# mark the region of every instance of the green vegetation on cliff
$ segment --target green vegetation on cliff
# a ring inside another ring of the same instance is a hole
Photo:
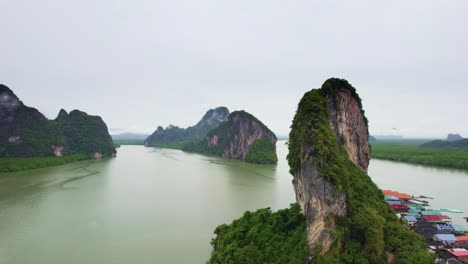
[[[4,158],[0,159],[0,173],[9,172],[32,169],[41,168],[52,166],[62,165],[67,163],[89,159],[90,159],[90,156],[85,154],[76,154],[74,155],[55,157],[51,156],[47,157],[40,157],[18,158]]]
[[[349,89],[359,103],[359,97],[352,86],[344,80],[331,79],[325,82],[322,89],[307,92],[301,100],[294,118],[289,137],[289,150],[288,159],[291,174],[295,175],[301,168],[302,158],[309,155],[320,174],[332,184],[337,194],[345,194],[347,216],[343,217],[330,215],[336,224],[333,233],[335,242],[323,257],[318,254],[321,249],[320,244],[312,253],[302,246],[306,244],[305,223],[292,225],[290,230],[296,235],[294,240],[289,240],[282,235],[281,231],[270,227],[279,217],[274,214],[266,214],[261,209],[253,222],[250,215],[245,215],[228,226],[222,225],[216,229],[217,236],[212,243],[214,248],[210,263],[304,263],[307,258],[309,263],[346,263],[350,264],[361,263],[387,263],[387,257],[392,256],[395,264],[412,263],[434,263],[433,257],[427,252],[425,242],[421,237],[396,217],[395,213],[385,201],[382,193],[367,174],[350,160],[344,147],[334,134],[330,125],[330,117],[327,98],[335,99],[337,87]],[[294,217],[301,213],[293,207],[280,216],[281,222],[295,222]],[[301,245],[290,253],[284,252],[284,256],[278,256],[269,248],[281,249],[295,248],[297,244]],[[244,258],[246,253],[256,261],[250,262]],[[301,221],[305,222],[305,217],[301,216]]]
[[[107,126],[99,116],[92,116],[78,110],[74,110],[69,115],[64,109],[60,110],[58,117],[54,120],[49,120],[36,109],[25,105],[19,99],[8,87],[0,84],[0,157],[30,157],[53,156],[55,151],[59,151],[62,155],[81,154],[79,153],[90,154],[96,152],[109,155],[115,152],[112,140],[108,132]]]
[[[99,152],[106,155],[110,155],[116,152],[112,139],[108,132],[107,126],[99,116],[92,116],[78,110],[74,110],[66,117],[60,117],[55,120],[59,129],[63,134],[65,141],[66,151],[71,154]]]
[[[347,201],[347,218],[336,217],[337,229],[343,231],[336,234],[336,240],[335,244],[326,256],[315,258],[311,263],[386,263],[386,253],[395,254],[395,263],[433,263],[432,257],[427,253],[426,246],[422,238],[413,232],[396,217],[394,212],[384,200],[383,195],[379,189],[372,181],[370,177],[350,160],[344,147],[335,136],[330,126],[327,96],[335,96],[334,88],[347,88],[352,91],[356,90],[347,82],[334,79],[325,81],[323,87],[327,89],[314,90],[307,92],[301,100],[294,118],[290,134],[288,159],[290,170],[293,175],[300,169],[302,156],[310,155],[321,176],[325,178],[332,183],[337,193],[345,193]],[[309,153],[303,153],[305,146],[312,146]],[[358,95],[354,92],[353,95],[360,101]],[[343,245],[342,252],[339,250]]]
[[[225,107],[217,107],[217,108],[208,110],[202,118],[196,125],[186,128],[181,128],[177,126],[171,125],[164,129],[163,127],[159,126],[154,133],[147,137],[145,141],[145,146],[162,147],[180,149],[182,149],[185,145],[200,141],[209,131],[219,126],[218,125],[227,120],[230,111]]]
[[[468,148],[446,147],[428,147],[427,140],[400,140],[396,141],[392,140],[393,141],[380,141],[372,142],[372,150],[371,154],[372,158],[382,159],[405,162],[416,164],[436,166],[461,169],[468,169]],[[421,145],[425,145],[427,147],[421,147]],[[447,143],[455,143],[455,141]]]
[[[203,140],[187,144],[181,148],[185,151],[202,153],[220,156],[228,158],[240,159],[250,163],[271,164],[277,163],[276,146],[276,136],[271,130],[253,115],[245,111],[235,111],[230,114],[227,121],[220,124],[217,128],[213,129],[207,133]]]
[[[224,224],[217,227],[215,231],[216,236],[211,243],[214,249],[208,264],[240,263],[246,264],[267,263],[304,263],[305,257],[308,251],[305,234],[306,226],[304,216],[300,213],[300,208],[298,204],[292,204],[290,208],[281,210],[274,213],[268,208],[260,209],[255,212],[245,212],[243,216],[229,225]]]
[[[36,109],[25,105],[8,87],[0,84],[0,162],[2,166],[2,171],[10,171],[55,165],[91,157],[92,153],[99,152],[103,155],[112,155],[115,151],[112,140],[108,132],[107,126],[99,116],[91,116],[77,110],[72,111],[69,115],[63,108],[55,120],[49,120]],[[56,155],[65,157],[55,157]]]
[[[276,153],[276,146],[271,143],[267,138],[263,137],[263,138],[256,140],[252,145],[250,150],[247,154],[245,160],[246,161],[252,163],[264,163],[273,164],[277,163],[278,159]]]

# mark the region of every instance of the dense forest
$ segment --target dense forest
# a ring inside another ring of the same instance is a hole
[[[468,150],[468,139],[461,139],[459,140],[450,141],[446,140],[436,140],[427,142],[421,145],[422,148],[466,148],[464,149]]]
[[[262,138],[257,140],[252,144],[251,148],[247,154],[245,160],[246,162],[255,163],[262,163],[273,164],[277,163],[278,159],[276,153],[276,146],[269,141],[266,137],[262,137]]]
[[[464,169],[468,169],[468,148],[464,147],[440,147],[437,141],[426,142],[428,140],[399,140],[397,141],[380,141],[372,142],[372,157],[375,158],[399,161],[417,164],[437,166],[451,168]],[[457,141],[450,142],[448,141],[442,141],[444,146],[445,145],[453,143],[457,144]]]
[[[214,249],[213,253],[208,263],[213,264],[238,263],[248,264],[265,263],[275,263],[279,264],[288,263],[304,263],[308,250],[305,234],[306,226],[304,216],[300,213],[300,208],[298,204],[292,204],[290,208],[277,211],[273,213],[269,208],[260,209],[255,212],[246,211],[239,220],[234,220],[232,224],[228,225],[224,224],[217,227],[214,232],[216,236],[211,243]]]

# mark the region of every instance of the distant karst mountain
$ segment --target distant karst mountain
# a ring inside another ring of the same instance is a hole
[[[277,139],[275,134],[259,120],[252,115],[244,111],[235,111],[229,115],[228,120],[220,124],[217,128],[210,131],[201,142],[189,144],[183,150],[207,153],[233,159],[238,159],[253,163],[268,163],[272,164],[277,163],[276,145]]]
[[[425,143],[420,146],[422,148],[468,148],[468,139],[462,139],[454,141],[440,140],[436,140],[430,141]]]
[[[270,130],[260,121],[252,115],[244,111],[236,111],[230,114],[226,106],[208,110],[201,120],[195,125],[186,129],[171,125],[165,129],[159,126],[155,132],[146,139],[145,146],[167,147],[181,149],[185,151],[203,153],[221,156],[226,158],[237,159],[248,162],[255,163],[277,163],[276,146],[277,139],[274,133]]]
[[[447,141],[455,141],[463,139],[463,137],[461,135],[457,134],[448,134],[447,139]]]
[[[225,107],[218,107],[214,109],[210,109],[196,125],[184,129],[170,124],[165,130],[163,127],[159,126],[154,133],[149,136],[148,137],[145,142],[145,146],[161,147],[182,148],[185,144],[200,140],[212,129],[218,127],[218,125],[227,120],[230,111]]]
[[[59,156],[75,154],[89,154],[96,158],[100,158],[103,155],[114,155],[116,152],[111,138],[108,132],[107,126],[99,116],[91,116],[81,111],[75,110],[69,113],[62,109],[55,120],[49,120],[36,109],[25,105],[6,85],[0,85],[0,157],[18,157]]]
[[[111,135],[112,139],[115,140],[145,140],[147,139],[149,135],[148,134],[130,133],[121,133],[119,134]]]

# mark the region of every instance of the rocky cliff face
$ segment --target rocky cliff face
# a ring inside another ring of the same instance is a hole
[[[153,146],[168,147],[166,146],[181,148],[186,144],[191,142],[201,140],[210,130],[219,126],[222,122],[226,121],[229,115],[229,110],[225,107],[218,107],[207,111],[200,121],[195,125],[185,129],[177,126],[171,125],[165,129],[159,125],[154,133],[145,140],[145,147]]]
[[[322,254],[328,251],[337,238],[332,235],[336,227],[335,217],[346,217],[348,209],[346,192],[338,191],[335,183],[321,169],[333,162],[328,156],[334,145],[344,149],[349,159],[363,171],[367,171],[370,151],[368,140],[369,136],[367,122],[362,110],[361,102],[354,89],[345,81],[336,79],[329,79],[320,90],[314,90],[306,94],[299,105],[290,136],[291,140],[289,158],[292,172],[294,176],[293,184],[296,192],[296,198],[306,218],[307,228],[307,239],[311,248],[315,248],[320,244]],[[328,133],[328,126],[332,133]],[[299,155],[293,158],[292,155]]]
[[[230,114],[228,120],[215,129],[211,131],[201,143],[202,148],[211,153],[217,155],[227,158],[238,159],[245,161],[251,161],[257,163],[276,163],[277,159],[276,152],[276,145],[277,139],[274,133],[270,130],[260,121],[252,115],[244,111],[237,111]]]
[[[13,157],[58,156],[80,153],[85,153],[90,155],[95,152],[111,155],[115,150],[106,125],[100,117],[89,116],[86,113],[75,110],[68,114],[65,110],[61,110],[56,120],[49,120],[36,109],[24,105],[14,93],[6,86],[0,84],[0,157]]]
[[[361,168],[366,172],[368,167],[370,158],[370,150],[368,141],[369,135],[367,124],[367,121],[361,109],[362,109],[361,103],[359,98],[352,94],[352,91],[348,89],[344,85],[337,83],[333,88],[335,92],[326,96],[329,114],[330,114],[330,125],[337,139],[339,139],[346,150],[351,161]]]
[[[318,144],[325,144],[318,137],[323,136],[310,131],[302,131],[312,138],[309,142],[300,142],[303,155],[300,159],[299,168],[295,171],[293,184],[295,189],[297,201],[300,205],[306,217],[307,227],[307,240],[312,249],[320,243],[322,247],[322,253],[327,252],[335,239],[331,234],[336,227],[333,218],[337,216],[346,216],[348,210],[347,205],[346,193],[336,191],[334,184],[322,174],[317,163],[317,159],[319,155]],[[366,120],[361,109],[361,101],[344,82],[329,80],[317,94],[323,99],[315,102],[315,106],[302,106],[302,108],[311,107],[312,109],[305,109],[307,115],[307,111],[323,111],[322,115],[326,120],[314,120],[311,122],[328,122],[334,137],[330,140],[336,141],[344,148],[350,160],[365,172],[368,168],[370,151],[368,141],[369,134]],[[315,136],[318,140],[314,143]]]
[[[311,251],[310,259],[321,259],[320,263],[385,263],[389,262],[402,263],[433,263],[434,261],[428,253],[423,239],[400,223],[394,212],[385,201],[382,193],[367,174],[369,159],[368,128],[361,101],[354,88],[345,80],[333,78],[326,81],[321,88],[307,92],[301,100],[291,127],[288,159],[290,170],[294,177],[293,182],[297,201],[306,219],[306,238]]]

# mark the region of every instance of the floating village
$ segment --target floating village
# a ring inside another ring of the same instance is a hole
[[[464,226],[452,223],[452,218],[447,215],[448,213],[453,214],[463,214],[462,211],[455,209],[432,209],[428,201],[434,198],[423,196],[413,196],[408,194],[390,190],[382,190],[388,204],[397,212],[397,216],[409,225],[411,229],[418,233],[424,237],[428,246],[428,250],[436,256],[436,263],[448,263],[452,264],[461,263],[459,264],[468,263],[468,231]],[[463,218],[468,222],[468,217]]]

